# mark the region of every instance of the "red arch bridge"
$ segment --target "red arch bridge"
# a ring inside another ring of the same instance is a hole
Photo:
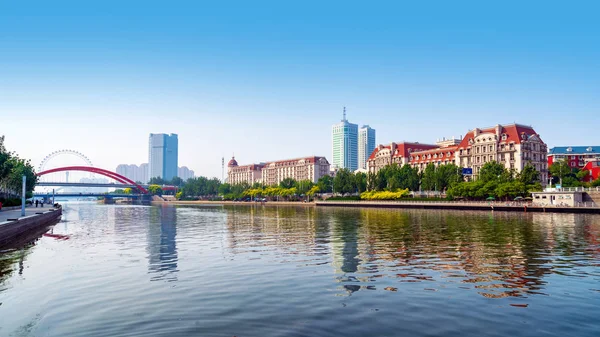
[[[110,183],[106,184],[100,183],[90,183],[56,182],[38,182],[36,186],[59,186],[82,187],[104,187],[131,188],[135,189],[142,194],[148,194],[147,185],[140,185],[128,178],[114,172],[95,167],[87,166],[69,166],[65,167],[61,167],[47,170],[37,173],[37,177],[52,173],[68,171],[77,171],[88,172],[102,175],[115,181],[118,183]],[[160,187],[165,191],[172,191],[177,190],[177,186],[164,185]]]

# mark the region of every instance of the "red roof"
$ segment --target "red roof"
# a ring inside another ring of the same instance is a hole
[[[385,149],[391,149],[392,146],[395,146],[395,150],[391,157],[409,157],[411,152],[420,151],[437,148],[439,147],[437,145],[427,144],[423,144],[416,142],[402,142],[400,143],[392,143],[388,145],[381,145],[375,148],[369,157],[369,160],[375,159],[376,156],[379,151]]]
[[[433,162],[440,161],[444,161],[449,160],[454,161],[454,156],[456,149],[457,151],[458,146],[449,146],[447,147],[441,147],[433,149],[415,152],[411,152],[412,159],[409,161],[412,163]],[[426,157],[431,153],[431,159]],[[438,157],[434,158],[437,153]],[[419,159],[415,159],[418,155]],[[450,154],[448,157],[448,152]]]
[[[532,127],[518,124],[511,124],[509,125],[500,125],[493,127],[482,129],[477,129],[479,132],[479,134],[487,133],[496,134],[497,130],[496,129],[498,126],[499,130],[499,143],[510,143],[521,144],[523,140],[521,136],[524,134],[526,139],[533,135],[538,135]],[[466,148],[470,147],[469,140],[471,139],[475,139],[474,132],[475,134],[475,128],[474,130],[468,132],[464,137],[461,142],[458,146],[458,148]],[[506,134],[506,139],[504,140],[501,138],[502,134]]]

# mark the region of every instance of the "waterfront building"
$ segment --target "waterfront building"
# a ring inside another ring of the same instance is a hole
[[[332,151],[333,165],[337,168],[346,168],[352,171],[356,170],[358,167],[358,125],[350,123],[346,118],[346,111],[344,107],[343,118],[340,123],[334,124],[332,127]]]
[[[311,156],[313,157],[308,157],[270,162],[267,162],[262,169],[262,183],[265,185],[274,185],[278,184],[283,180],[287,178],[291,178],[297,181],[305,180],[309,180],[316,183],[320,177],[329,174],[330,169],[330,165],[325,157]]]
[[[483,164],[492,161],[500,163],[508,170],[513,170],[518,173],[528,164],[532,165],[540,174],[541,182],[544,186],[548,179],[547,146],[532,127],[519,124],[499,125],[482,129],[476,128],[468,132],[457,147],[455,155],[455,162],[458,166],[472,168],[475,180]]]
[[[358,131],[358,169],[365,170],[367,169],[367,160],[375,148],[376,144],[376,130],[372,128],[368,125],[363,125]]]
[[[165,180],[170,180],[178,174],[178,138],[177,134],[150,134],[149,139],[149,178],[159,177]]]
[[[247,183],[251,185],[257,182],[260,182],[262,177],[261,172],[263,164],[254,164],[239,166],[234,156],[228,163],[227,182],[234,185],[243,183]]]
[[[428,144],[423,144],[416,142],[403,142],[397,143],[393,142],[388,145],[378,145],[372,152],[367,160],[367,168],[369,173],[377,173],[381,168],[394,163],[400,166],[402,166],[409,163],[410,155],[413,152],[438,148],[438,145]]]
[[[309,180],[315,183],[323,176],[329,174],[330,170],[330,165],[325,157],[312,156],[301,158],[284,160],[239,166],[234,157],[228,162],[228,183],[233,184],[247,183],[251,185],[256,182],[262,183],[264,185],[276,185],[286,178],[290,178],[298,181],[305,180]]]
[[[386,146],[378,145],[367,160],[369,172],[375,173],[384,166],[395,163],[401,165],[408,163],[422,171],[430,163],[437,165],[454,164],[460,167],[473,169],[473,178],[476,178],[482,166],[489,161],[493,161],[503,164],[507,170],[513,170],[518,173],[528,164],[532,165],[540,174],[540,181],[544,186],[548,179],[548,164],[546,160],[547,147],[532,127],[518,124],[498,125],[493,127],[472,129],[463,137],[440,140],[434,145],[415,143],[392,143]]]
[[[600,161],[600,146],[564,146],[562,147],[555,147],[549,150],[547,157],[548,167],[557,161],[564,161],[568,163],[571,168],[583,169],[589,161]]]

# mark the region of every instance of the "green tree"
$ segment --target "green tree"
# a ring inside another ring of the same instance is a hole
[[[173,177],[170,181],[167,182],[168,185],[178,186],[176,187],[182,187],[184,184],[184,182],[182,178],[175,176],[177,177]]]
[[[571,167],[569,165],[567,161],[562,160],[558,161],[557,161],[550,165],[549,170],[549,171],[553,178],[553,183],[557,183],[558,182],[562,183],[563,179],[564,178],[572,173],[571,171]]]
[[[333,184],[333,179],[332,177],[328,175],[324,175],[318,179],[317,186],[318,186],[321,193],[330,193],[332,192]]]
[[[333,181],[333,187],[335,193],[340,193],[343,195],[357,192],[357,188],[354,174],[346,168],[338,170],[338,171]]]
[[[540,174],[532,165],[528,164],[523,168],[523,170],[517,175],[517,180],[526,185],[532,185],[536,183],[540,182]]]
[[[162,178],[158,177],[152,177],[149,182],[149,184],[162,185],[166,184],[165,183],[165,182]]]
[[[510,181],[510,174],[503,165],[497,162],[491,161],[484,164],[481,168],[479,174],[478,179],[484,182],[501,180],[502,181]]]
[[[429,163],[426,167],[423,173],[421,181],[421,189],[427,191],[431,191],[436,190],[436,168],[434,164],[433,163]]]
[[[162,190],[161,186],[154,184],[150,185],[149,184],[148,190],[150,194],[155,195],[162,195]]]
[[[360,172],[359,172],[355,174],[355,182],[357,189],[359,193],[365,192],[367,189],[367,174]]]
[[[294,179],[287,177],[289,178],[284,178],[279,184],[280,187],[287,189],[294,187],[296,185],[296,181]]]

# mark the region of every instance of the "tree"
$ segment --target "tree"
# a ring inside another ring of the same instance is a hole
[[[123,193],[126,194],[132,194],[132,188],[125,188],[124,190],[123,188]]]
[[[171,179],[171,181],[167,182],[170,185],[181,187],[184,185],[184,182],[182,178],[176,176]]]
[[[532,165],[528,164],[523,168],[523,170],[517,175],[517,180],[526,185],[532,185],[536,183],[540,182],[540,174]]]
[[[296,185],[296,181],[294,179],[287,177],[289,178],[284,178],[279,184],[280,187],[288,189],[293,187]]]
[[[307,193],[313,186],[314,185],[312,181],[308,180],[300,180],[302,181],[297,181],[294,186],[297,190],[297,194],[298,193],[302,195]]]
[[[162,185],[166,184],[165,183],[165,182],[162,178],[158,177],[152,177],[149,182],[149,184]]]
[[[334,178],[333,183],[334,192],[340,193],[343,195],[357,192],[357,188],[354,174],[349,170],[344,168],[339,170]]]
[[[423,173],[421,181],[421,189],[426,191],[430,191],[437,190],[436,181],[436,168],[434,164],[433,163],[429,163],[426,167]]]
[[[318,186],[321,193],[330,193],[332,192],[333,184],[333,179],[332,177],[328,175],[324,175],[318,179],[317,186]]]
[[[365,192],[367,189],[367,176],[365,173],[359,172],[355,174],[355,182],[357,189],[359,193]]]
[[[567,161],[562,160],[554,162],[550,165],[549,170],[550,173],[554,179],[558,179],[558,180],[562,185],[563,178],[571,174],[571,168],[568,163]],[[555,181],[552,182],[556,183]]]
[[[153,184],[151,185],[149,185],[148,190],[152,195],[161,195],[162,193],[162,189],[159,185]]]
[[[478,179],[485,182],[499,180],[507,181],[510,180],[510,174],[503,165],[495,161],[491,161],[486,163],[482,166],[480,170]]]

